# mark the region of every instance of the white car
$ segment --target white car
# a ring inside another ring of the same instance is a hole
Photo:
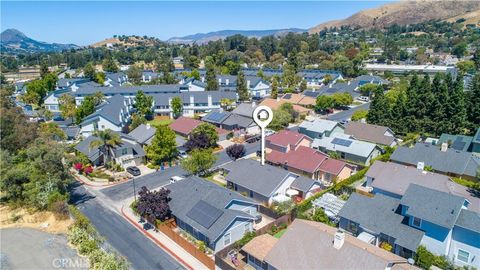
[[[170,183],[174,183],[182,180],[185,178],[178,176],[172,176],[170,179]]]
[[[362,96],[358,97],[358,100],[362,101],[367,102],[369,101],[369,97],[367,96]]]

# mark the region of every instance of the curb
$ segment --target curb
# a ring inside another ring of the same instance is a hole
[[[194,270],[193,269],[195,268],[192,267],[181,258],[177,255],[171,250],[154,237],[147,231],[142,228],[137,222],[133,220],[125,214],[124,210],[124,206],[122,206],[121,211],[121,212],[125,219],[126,219],[133,225],[141,232],[153,241],[159,246],[166,251],[176,259],[183,265],[188,269]]]
[[[79,177],[76,175],[72,173],[70,173],[75,179],[85,185],[92,187],[98,187],[100,188],[113,186],[117,185],[130,181],[130,180],[123,181],[109,184],[99,185],[94,185],[83,180]]]

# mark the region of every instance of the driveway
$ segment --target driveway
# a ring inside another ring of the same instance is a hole
[[[76,251],[67,245],[67,237],[63,235],[52,234],[29,228],[8,228],[0,230],[1,237],[0,252],[1,269],[84,269],[89,269],[89,264],[87,259],[79,256]]]

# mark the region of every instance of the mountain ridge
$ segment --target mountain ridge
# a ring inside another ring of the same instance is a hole
[[[0,46],[2,52],[13,53],[29,53],[36,52],[57,51],[61,51],[67,49],[76,49],[81,47],[74,44],[49,43],[35,40],[27,36],[22,32],[16,29],[11,28],[3,31],[0,35]]]

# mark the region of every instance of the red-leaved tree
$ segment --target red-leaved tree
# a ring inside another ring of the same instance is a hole
[[[156,220],[165,221],[171,217],[171,211],[168,204],[171,199],[169,196],[170,190],[163,188],[157,191],[150,191],[147,187],[143,186],[139,192],[139,197],[137,205],[137,210],[140,215],[144,217],[151,222],[153,222]]]
[[[227,155],[234,161],[244,156],[246,152],[244,145],[238,144],[234,144],[227,147],[226,150]]]
[[[83,164],[81,163],[75,163],[74,165],[74,169],[78,171],[79,172],[81,172],[83,168]]]
[[[92,166],[88,166],[86,167],[85,167],[83,171],[84,171],[85,175],[86,173],[87,175],[92,173],[93,171],[93,167]]]

